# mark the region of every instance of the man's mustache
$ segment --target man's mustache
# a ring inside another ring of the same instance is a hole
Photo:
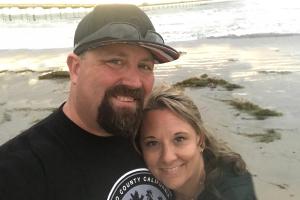
[[[145,93],[143,89],[141,88],[131,88],[125,85],[118,85],[111,88],[107,91],[107,96],[115,96],[113,97],[120,96],[126,96],[131,97],[135,100],[139,101],[144,99],[144,95]]]

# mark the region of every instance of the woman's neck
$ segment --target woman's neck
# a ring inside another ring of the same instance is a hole
[[[198,179],[194,181],[191,180],[189,184],[186,184],[182,187],[177,190],[174,191],[175,193],[176,200],[196,200],[197,198],[203,190],[205,185],[204,186],[205,177],[205,173],[203,170],[200,175]]]
[[[175,191],[175,194],[176,200],[197,200],[197,198],[202,191],[204,187],[204,184],[202,187],[201,186],[199,191],[195,191],[192,193],[190,193],[186,192],[182,193],[178,191]]]

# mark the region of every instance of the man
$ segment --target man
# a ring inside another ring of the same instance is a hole
[[[150,199],[168,199],[172,197],[169,191],[154,178],[145,167],[143,162],[130,143],[130,136],[138,127],[144,99],[148,96],[152,89],[154,78],[153,71],[154,63],[165,63],[176,59],[180,56],[177,51],[165,45],[161,36],[155,30],[151,22],[145,13],[134,5],[102,5],[97,7],[80,21],[76,30],[74,40],[74,49],[67,59],[70,75],[71,84],[69,98],[58,110],[40,122],[0,147],[0,199],[61,200],[71,200],[81,199],[85,200]]]

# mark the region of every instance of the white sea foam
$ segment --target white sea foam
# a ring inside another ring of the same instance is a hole
[[[281,0],[277,1],[261,0],[234,0],[230,1],[211,1],[214,3],[205,3],[189,7],[180,6],[176,7],[154,9],[146,11],[152,20],[156,28],[164,37],[166,42],[181,41],[185,41],[213,37],[246,37],[269,36],[291,34],[300,34],[300,27],[299,23],[300,13],[300,1],[292,0]],[[81,8],[75,9],[68,8],[64,9],[51,8],[53,9],[31,8],[26,9],[10,8],[0,9],[0,30],[1,34],[0,41],[0,49],[34,49],[65,48],[72,47],[73,43],[73,37],[76,26],[81,17],[85,15],[90,9]]]

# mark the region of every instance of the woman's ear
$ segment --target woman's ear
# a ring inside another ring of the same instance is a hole
[[[69,70],[70,79],[72,84],[76,84],[77,82],[80,66],[80,57],[73,53],[70,53],[67,58],[67,63]]]
[[[200,145],[201,151],[202,152],[203,152],[205,148],[205,134],[201,133],[200,132],[198,139],[199,139],[198,142],[199,147]]]

